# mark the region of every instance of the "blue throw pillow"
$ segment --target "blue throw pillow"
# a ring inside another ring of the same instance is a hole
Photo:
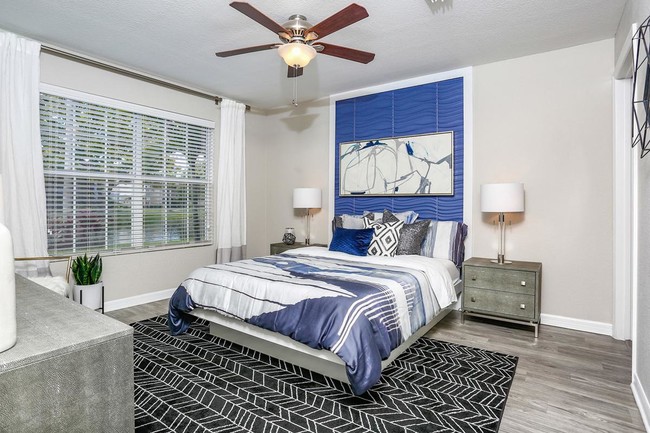
[[[333,235],[332,241],[329,246],[329,251],[337,251],[359,256],[366,256],[374,232],[374,228],[362,229],[355,229],[337,228]]]

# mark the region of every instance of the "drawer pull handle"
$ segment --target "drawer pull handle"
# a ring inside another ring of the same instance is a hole
[[[472,281],[476,281],[477,277],[476,276],[472,276],[471,279]]]
[[[476,302],[476,301],[475,297],[471,297],[470,301],[471,299],[471,302]]]
[[[526,309],[526,305],[524,304],[520,304],[520,309],[524,310]]]
[[[526,286],[526,281],[521,281],[521,286]]]

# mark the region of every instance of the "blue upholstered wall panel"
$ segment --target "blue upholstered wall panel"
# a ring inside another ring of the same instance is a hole
[[[377,211],[388,209],[398,212],[408,210],[415,210],[423,218],[463,221],[463,187],[464,135],[463,78],[457,78],[448,80],[379,93],[336,102],[335,165],[335,214],[352,213],[360,213],[366,210]],[[454,131],[454,196],[395,197],[339,197],[339,143],[350,141],[438,132]]]

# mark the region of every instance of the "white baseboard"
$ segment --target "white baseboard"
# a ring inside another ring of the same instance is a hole
[[[167,289],[165,290],[157,291],[131,297],[105,302],[105,312],[126,308],[170,298],[176,289]]]
[[[559,327],[598,334],[607,335],[611,336],[613,331],[612,324],[606,323],[573,318],[542,313],[540,317],[541,324],[546,325]]]
[[[641,383],[640,382],[638,376],[634,372],[632,379],[631,388],[636,402],[642,417],[643,422],[646,430],[650,432],[650,403]]]

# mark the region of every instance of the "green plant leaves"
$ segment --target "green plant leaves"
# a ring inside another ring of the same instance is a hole
[[[102,271],[102,260],[98,252],[97,255],[89,259],[87,255],[77,257],[73,260],[71,268],[75,279],[78,285],[91,285],[100,282]]]

